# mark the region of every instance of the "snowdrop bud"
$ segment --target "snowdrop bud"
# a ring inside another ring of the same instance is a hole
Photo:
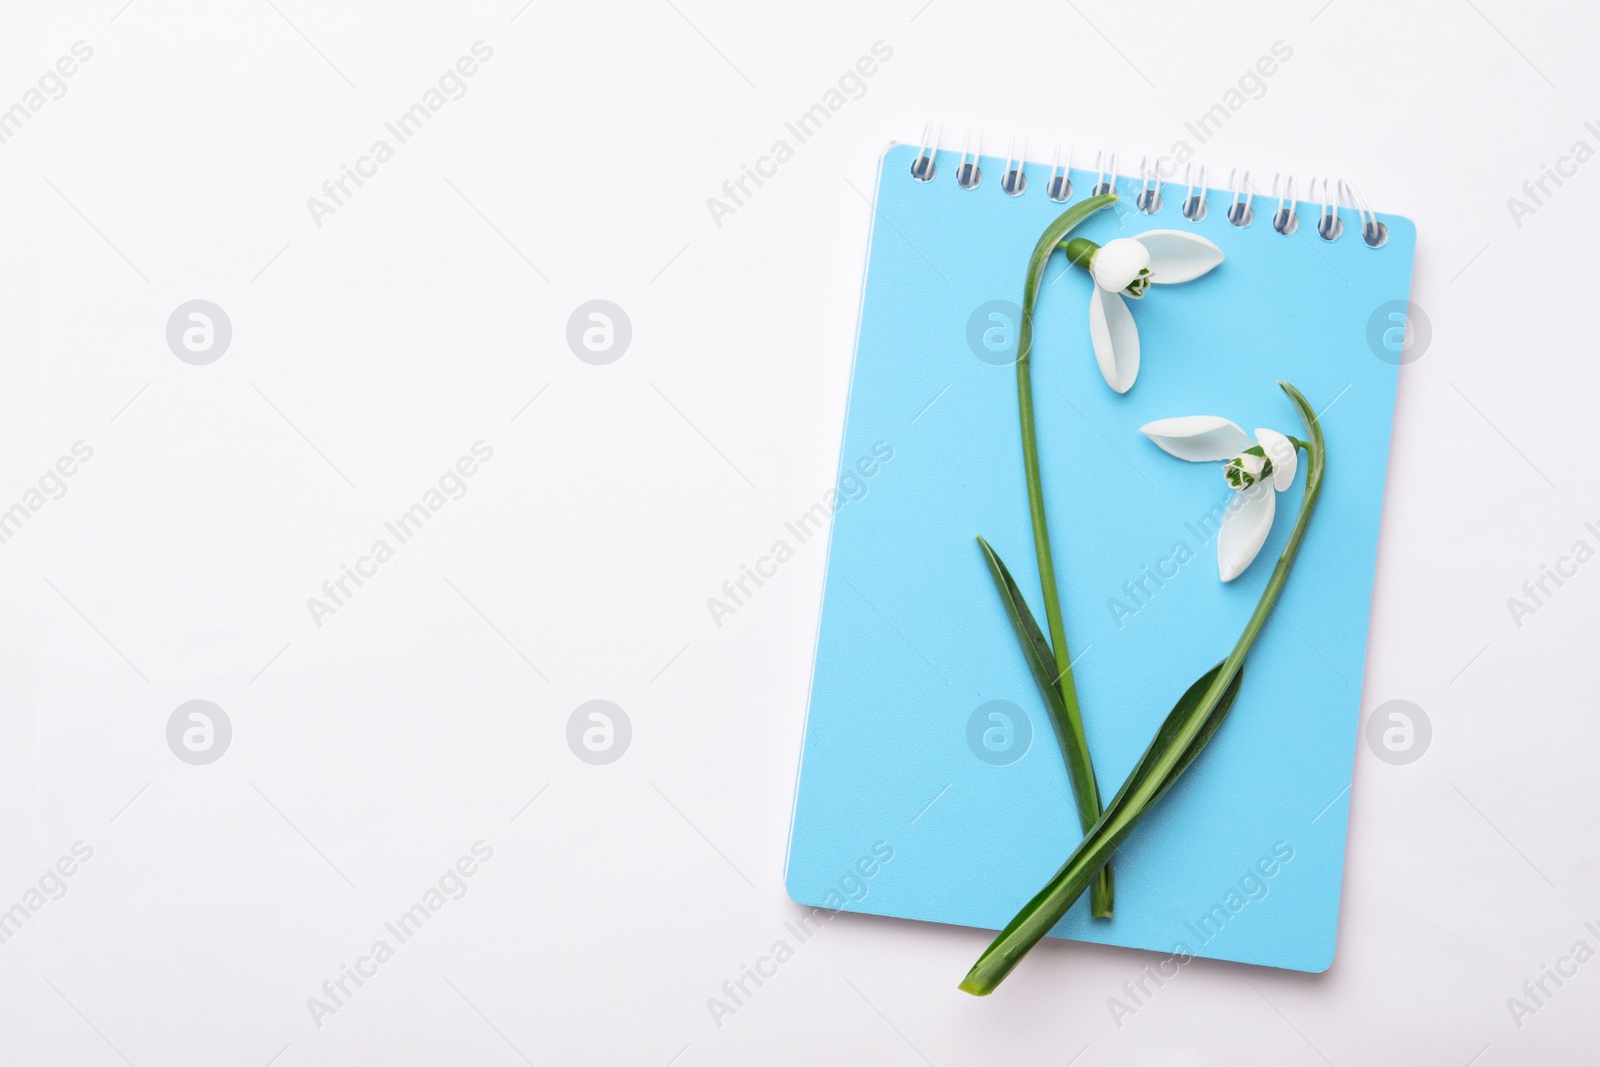
[[[1095,253],[1090,265],[1091,274],[1099,287],[1110,292],[1122,292],[1134,297],[1142,296],[1150,281],[1150,251],[1140,242],[1132,239],[1120,238],[1108,242]]]

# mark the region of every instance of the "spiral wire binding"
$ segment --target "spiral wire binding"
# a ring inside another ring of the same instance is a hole
[[[925,182],[933,180],[936,171],[935,158],[939,138],[942,134],[942,127],[934,134],[933,122],[929,122],[924,129],[917,158],[912,165],[911,171],[914,178],[919,181]]]
[[[1023,167],[1023,158],[1026,154],[1026,141],[1024,141],[1022,156],[1013,156],[1016,138],[1012,138],[1007,154],[1007,160],[1001,181],[1003,191],[1011,196],[1017,196],[1025,191],[1027,183]]]
[[[1338,205],[1335,199],[1330,198],[1329,194],[1331,183],[1326,179],[1322,179],[1323,192],[1319,202],[1319,210],[1317,228],[1318,235],[1325,240],[1335,240],[1343,233],[1343,222],[1338,216]],[[1312,179],[1311,186],[1313,193],[1316,188],[1316,179]]]
[[[1116,155],[1112,153],[1109,159],[1109,182],[1107,178],[1107,170],[1102,164],[1103,151],[1096,153],[1097,180],[1092,192],[1096,196],[1103,195],[1114,191],[1117,178]]]
[[[1230,177],[1230,188],[1233,194],[1233,199],[1228,212],[1228,221],[1237,227],[1244,228],[1250,226],[1253,221],[1253,208],[1252,204],[1254,192],[1250,182],[1250,172],[1247,168],[1243,172],[1242,186],[1238,179],[1237,167]],[[1243,203],[1240,203],[1241,187],[1244,195]]]
[[[1290,235],[1296,231],[1298,224],[1297,204],[1294,193],[1294,179],[1292,175],[1285,180],[1281,173],[1274,175],[1272,195],[1277,196],[1277,207],[1272,218],[1272,226],[1279,234]],[[1280,181],[1284,182],[1284,193],[1278,194]]]
[[[1364,197],[1354,183],[1342,178],[1338,183],[1340,198],[1348,201],[1348,205],[1358,213],[1362,238],[1369,247],[1378,248],[1384,245],[1388,238],[1388,226],[1380,221],[1367,205]]]
[[[1048,198],[1057,203],[1064,203],[1069,200],[1072,194],[1072,185],[1070,177],[1071,161],[1071,148],[1067,149],[1067,159],[1064,171],[1061,162],[1061,151],[1058,145],[1052,163],[1051,178],[1046,190]]]
[[[1186,191],[1181,206],[1181,212],[1186,219],[1193,222],[1203,221],[1207,214],[1207,195],[1206,168],[1203,163],[1199,169],[1199,197],[1194,196],[1195,183],[1192,177],[1193,163],[1186,165],[1185,173]]]
[[[980,132],[978,139],[977,151],[973,153],[971,164],[967,162],[967,146],[971,139],[970,130],[963,141],[961,160],[956,173],[958,184],[969,190],[977,188],[981,180],[981,170],[979,166],[979,159],[981,155],[982,137]]]
[[[1160,190],[1160,178],[1155,168],[1151,166],[1147,157],[1142,157],[1140,165],[1141,179],[1141,191],[1136,198],[1136,205],[1142,213],[1149,215],[1157,214],[1162,208],[1163,200]]]
[[[1368,247],[1381,248],[1388,242],[1388,227],[1373,213],[1356,184],[1346,179],[1311,178],[1308,187],[1309,204],[1317,204],[1316,235],[1329,243],[1343,236],[1344,224],[1340,211],[1355,213],[1361,238]],[[1207,218],[1209,191],[1206,164],[1186,163],[1179,212],[1188,221],[1198,223]],[[1253,200],[1256,193],[1249,169],[1232,169],[1226,191],[1231,195],[1226,212],[1227,222],[1238,228],[1249,228],[1254,222]],[[1270,221],[1273,229],[1284,236],[1296,233],[1299,221],[1299,203],[1295,197],[1295,176],[1275,173],[1270,194],[1277,202]],[[1177,181],[1163,182],[1158,167],[1146,156],[1141,158],[1138,172],[1139,190],[1133,199],[1133,207],[1145,215],[1159,214],[1164,208],[1163,184],[1177,185]],[[1072,199],[1072,149],[1058,146],[1053,155],[1049,179],[1043,191],[1052,202],[1064,203]],[[925,127],[910,169],[913,178],[924,183],[934,179],[942,129],[929,122]],[[1003,192],[1010,197],[1022,196],[1028,188],[1026,170],[1027,141],[1017,154],[1015,137],[1009,142],[1000,184]],[[955,179],[963,189],[976,189],[981,181],[982,134],[977,134],[975,151],[969,152],[974,140],[970,130],[963,138]],[[1116,154],[1100,150],[1094,155],[1096,177],[1091,196],[1114,191],[1119,177]]]

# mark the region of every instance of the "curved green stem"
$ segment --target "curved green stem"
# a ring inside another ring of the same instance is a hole
[[[1031,354],[1034,311],[1050,256],[1068,232],[1095,212],[1117,201],[1114,193],[1090,198],[1064,212],[1041,236],[1031,256],[1026,277],[1017,357],[1018,402],[1025,474],[1033,534],[1050,638],[1058,676],[1056,681],[1066,708],[1068,734],[1061,739],[1081,824],[1086,832],[1101,815],[1101,803],[1083,726],[1060,605],[1046,519],[1035,426],[1031,373]],[[1098,873],[1091,896],[1091,913],[1097,917],[1110,917],[1114,904],[1114,888],[1109,865]]]
[[[1146,812],[1196,756],[1227,711],[1244,660],[1273,609],[1297,555],[1319,495],[1325,467],[1325,441],[1316,414],[1299,391],[1288,382],[1279,382],[1307,428],[1309,440],[1296,442],[1305,449],[1309,461],[1305,488],[1297,519],[1275,569],[1234,648],[1225,660],[1187,692],[1117,796],[1049,883],[1019,912],[977,961],[961,984],[961,990],[987,996],[1008,975],[1024,955],[1056,925],[1088,886],[1095,872],[1106,862]]]
[[[1280,380],[1277,384],[1284,390],[1307,428],[1309,442],[1293,438],[1294,443],[1306,451],[1309,464],[1305,488],[1299,512],[1289,538],[1254,612],[1224,666],[1224,675],[1237,671],[1274,606],[1298,551],[1320,491],[1325,465],[1325,445],[1323,432],[1316,414],[1304,397],[1292,384]]]

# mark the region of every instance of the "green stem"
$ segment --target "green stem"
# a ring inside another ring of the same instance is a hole
[[[1041,236],[1031,256],[1026,277],[1018,348],[1017,371],[1019,416],[1031,522],[1049,632],[1058,675],[1057,683],[1067,712],[1068,735],[1061,739],[1081,824],[1086,832],[1101,816],[1101,803],[1083,726],[1060,605],[1046,518],[1035,426],[1031,372],[1031,355],[1034,310],[1051,254],[1070,230],[1099,210],[1117,201],[1113,193],[1089,198],[1063,213]],[[1091,897],[1091,913],[1096,917],[1110,917],[1114,904],[1114,886],[1108,864],[1097,874]]]
[[[1091,881],[1094,872],[1108,860],[1154,802],[1193,759],[1216,726],[1212,714],[1224,700],[1247,655],[1273,609],[1297,555],[1319,495],[1325,467],[1325,441],[1315,413],[1300,392],[1287,382],[1279,382],[1307,428],[1309,441],[1296,441],[1306,451],[1309,462],[1304,493],[1297,519],[1275,569],[1236,645],[1221,665],[1208,675],[1211,680],[1193,711],[1158,751],[1149,752],[1136,771],[1142,773],[1137,783],[1127,783],[1059,871],[995,939],[960,984],[964,991],[982,996],[992,992],[1024,955],[1060,921]]]
[[[1300,392],[1288,382],[1278,381],[1279,385],[1289,397],[1306,427],[1310,438],[1309,442],[1293,438],[1294,443],[1305,450],[1310,463],[1300,509],[1288,541],[1260,599],[1242,634],[1224,665],[1222,674],[1229,677],[1236,673],[1274,606],[1298,551],[1320,491],[1325,465],[1325,449],[1324,436],[1316,414]],[[1219,677],[1208,697],[1220,693],[1227,683]]]

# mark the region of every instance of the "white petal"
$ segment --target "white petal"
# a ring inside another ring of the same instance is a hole
[[[1154,230],[1134,237],[1149,250],[1150,258],[1151,282],[1158,284],[1166,284],[1186,282],[1203,275],[1221,263],[1224,257],[1220,248],[1208,240],[1196,235],[1176,230]]]
[[[1091,261],[1091,273],[1097,285],[1111,292],[1120,292],[1137,278],[1150,266],[1151,258],[1149,250],[1135,239],[1119,238],[1109,242],[1096,252]]]
[[[1276,491],[1281,492],[1287,489],[1293,483],[1297,469],[1298,457],[1296,448],[1285,435],[1270,429],[1256,428],[1255,433],[1257,442],[1262,446],[1267,458],[1271,460],[1274,469],[1273,482]]]
[[[1104,378],[1114,391],[1125,394],[1134,383],[1139,369],[1139,341],[1133,317],[1120,295],[1106,291],[1098,286],[1093,287],[1089,312],[1089,324],[1093,349]]]
[[[1267,483],[1258,483],[1241,492],[1235,493],[1223,520],[1218,537],[1218,557],[1220,578],[1226,582],[1242,574],[1256,557],[1269,534],[1275,512],[1276,491]]]
[[[1242,429],[1229,420],[1215,416],[1189,416],[1159,420],[1147,424],[1140,430],[1163,450],[1175,457],[1193,462],[1209,462],[1230,460],[1252,446],[1252,442]]]

